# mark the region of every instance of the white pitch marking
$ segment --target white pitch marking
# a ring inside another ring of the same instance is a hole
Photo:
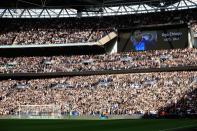
[[[196,124],[194,125],[195,124],[191,125],[185,126],[173,128],[158,130],[161,131],[166,131],[179,129],[185,128],[189,127],[196,126]]]

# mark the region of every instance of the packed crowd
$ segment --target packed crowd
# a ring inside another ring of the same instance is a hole
[[[106,35],[108,33],[102,30],[101,31],[97,30],[96,31],[90,30],[78,31],[72,30],[66,31],[68,30],[60,30],[54,29],[56,30],[50,29],[51,30],[47,29],[45,30],[43,29],[37,29],[39,30],[31,31],[22,31],[16,34],[16,36],[13,42],[14,45],[28,45],[39,44],[37,45],[46,44],[60,44],[75,43],[79,43],[94,42],[98,41],[100,39]]]
[[[117,70],[136,69],[140,69],[159,68],[172,67],[193,66],[197,66],[197,49],[190,48],[192,49],[187,48],[187,49],[162,50],[151,51],[139,52],[132,52],[111,54],[99,55],[91,55],[69,56],[59,56],[43,57],[45,56],[37,57],[7,57],[9,58],[4,57],[0,57],[0,73],[40,73],[63,72],[73,72],[96,71]]]
[[[69,112],[74,111],[81,115],[89,115],[100,114],[107,111],[110,114],[144,114],[148,112],[155,114],[162,110],[166,112],[171,111],[177,111],[185,113],[197,113],[197,98],[196,94],[197,86],[197,72],[172,72],[170,73],[159,73],[108,75],[96,76],[82,76],[44,79],[20,80],[0,80],[0,115],[19,114],[19,105],[50,105],[52,104],[61,106],[61,112]],[[129,16],[93,18],[55,19],[24,20],[12,19],[1,20],[0,44],[3,45],[55,44],[86,42],[93,42],[98,40],[116,28],[128,28],[137,25],[161,24],[172,23],[184,23],[192,19],[196,19],[196,11],[188,11],[184,13],[171,13],[166,12],[162,13],[156,13],[148,15],[144,14],[133,17]],[[155,51],[133,52],[111,54],[99,55],[63,56],[17,57],[0,57],[0,73],[40,73],[63,72],[101,71],[112,70],[139,69],[174,67],[197,66],[197,49],[190,49],[159,50]],[[176,110],[168,110],[164,107],[171,107]]]
[[[74,43],[78,43],[95,42],[97,41],[106,35],[111,31],[107,29],[103,29],[93,28],[88,25],[89,24],[83,25],[83,23],[78,23],[72,24],[74,23],[70,20],[66,21],[61,21],[60,19],[60,23],[58,20],[50,21],[50,24],[46,24],[47,21],[38,20],[35,22],[33,20],[25,23],[23,22],[13,21],[11,26],[13,26],[17,29],[13,30],[7,31],[3,31],[5,32],[0,34],[0,42],[1,44],[10,45],[26,45],[39,44],[37,45],[44,44],[59,44]],[[81,24],[81,27],[77,26]]]
[[[0,115],[18,114],[19,110],[19,105],[56,105],[61,106],[61,112],[67,113],[74,111],[78,113],[78,115],[93,115],[100,114],[103,112],[107,112],[110,114],[117,114],[121,115],[126,114],[128,115],[133,114],[144,114],[148,112],[156,115],[160,111],[169,111],[164,107],[170,107],[181,113],[191,114],[193,113],[197,113],[197,96],[196,92],[197,88],[197,72],[167,72],[165,73],[147,73],[110,75],[92,76],[82,76],[58,78],[41,79],[23,80],[0,80]],[[26,112],[24,110],[20,112]]]
[[[163,24],[186,23],[191,20],[196,20],[196,11],[188,10],[183,11],[179,12],[174,11],[174,12],[153,13],[149,15],[145,14],[118,16],[101,17],[85,18],[53,19],[21,19],[1,19],[0,22],[1,23],[0,28],[1,29],[0,34],[0,45],[21,45],[44,44],[54,44],[77,43],[81,43],[94,42],[98,40],[112,31],[121,28],[131,28],[139,26]]]

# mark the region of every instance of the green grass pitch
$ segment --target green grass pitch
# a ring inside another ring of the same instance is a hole
[[[197,120],[193,119],[178,119],[174,120],[170,119],[169,120],[165,119],[161,120],[147,120],[143,119],[139,120],[24,120],[4,119],[0,119],[0,131],[197,131]]]

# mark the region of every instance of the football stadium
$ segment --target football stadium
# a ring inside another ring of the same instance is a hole
[[[0,131],[197,131],[197,0],[0,0]]]

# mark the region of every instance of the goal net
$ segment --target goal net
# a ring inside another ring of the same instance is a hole
[[[59,118],[61,115],[61,107],[56,105],[19,105],[19,109],[18,112],[19,118],[27,118],[34,119],[32,118],[39,119],[45,119],[50,118],[48,119],[55,118]]]

